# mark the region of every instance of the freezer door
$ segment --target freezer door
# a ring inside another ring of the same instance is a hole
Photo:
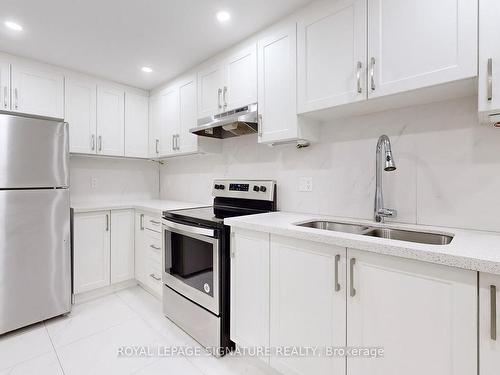
[[[4,114],[0,114],[0,189],[15,188],[50,187],[69,186],[68,126],[66,123]]]
[[[0,191],[0,334],[59,315],[69,312],[71,308],[71,268],[69,189],[50,189],[46,190],[26,190]]]

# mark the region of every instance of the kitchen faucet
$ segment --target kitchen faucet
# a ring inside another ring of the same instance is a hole
[[[384,222],[384,218],[388,217],[397,218],[397,211],[393,209],[385,208],[383,201],[382,176],[382,149],[384,149],[384,171],[392,171],[397,170],[393,159],[390,140],[387,135],[383,135],[378,138],[376,153],[376,189],[375,193],[374,216],[376,222]]]

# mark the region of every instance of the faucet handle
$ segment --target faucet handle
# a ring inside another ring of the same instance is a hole
[[[397,210],[393,209],[386,208],[382,208],[378,210],[377,214],[381,217],[389,217],[396,218],[397,216]]]

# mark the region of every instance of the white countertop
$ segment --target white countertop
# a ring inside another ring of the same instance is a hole
[[[282,212],[269,213],[224,219],[225,224],[234,227],[291,237],[304,240],[318,242],[377,253],[418,260],[472,270],[496,274],[500,274],[500,235],[490,232],[473,231],[449,228],[402,224],[397,223],[377,224],[371,221],[305,214]],[[414,230],[447,234],[451,234],[455,237],[449,245],[430,245],[372,237],[366,236],[297,226],[292,223],[301,223],[313,220],[323,220],[377,225],[400,229]]]
[[[169,210],[183,209],[208,206],[205,204],[185,202],[166,200],[151,199],[151,200],[112,201],[92,202],[77,201],[71,202],[71,206],[74,210],[75,213],[82,212],[102,211],[106,210],[127,209],[136,209],[150,212],[156,214],[160,214],[164,211]]]

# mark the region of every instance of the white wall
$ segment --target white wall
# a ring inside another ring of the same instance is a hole
[[[223,140],[223,154],[196,156],[169,160],[161,169],[161,198],[211,203],[211,183],[214,178],[265,178],[276,179],[278,183],[278,202],[280,210],[372,219],[375,182],[375,147],[378,136],[385,133],[391,138],[397,171],[384,174],[385,199],[386,207],[395,208],[400,212],[397,221],[423,224],[500,231],[500,130],[477,124],[477,97],[473,97],[337,120],[322,126],[321,143],[299,151],[289,146],[273,148],[258,144],[255,135]],[[313,177],[313,193],[298,192],[298,181],[301,176]]]
[[[153,199],[158,198],[159,179],[158,168],[158,164],[153,162],[141,160],[127,159],[97,158],[71,155],[70,164],[70,176],[71,198],[72,202],[79,201],[111,201]],[[97,184],[95,188],[92,188],[91,183],[92,176],[97,178]]]

